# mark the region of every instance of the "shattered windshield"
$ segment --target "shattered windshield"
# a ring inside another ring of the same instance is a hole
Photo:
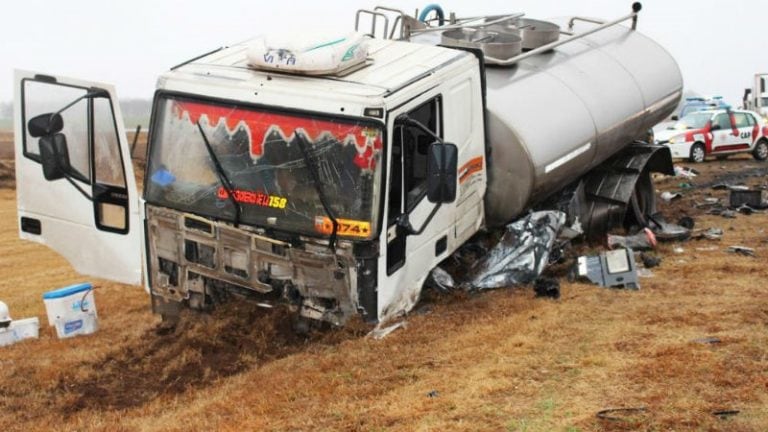
[[[158,101],[147,171],[146,200],[152,204],[226,220],[233,221],[236,215],[235,202],[240,206],[240,223],[313,235],[330,235],[334,227],[323,206],[298,142],[304,140],[310,158],[316,168],[322,191],[327,199],[331,212],[339,222],[338,235],[355,238],[372,238],[379,207],[377,201],[380,187],[382,139],[382,127],[365,120],[350,120],[276,111],[217,102],[206,102],[178,97],[165,96]],[[218,160],[229,182],[234,200],[230,197],[229,186],[223,185],[204,140],[209,141],[214,158]]]
[[[674,129],[682,130],[689,129],[699,129],[705,126],[712,116],[712,112],[698,112],[694,113],[690,113],[682,118],[674,125]]]

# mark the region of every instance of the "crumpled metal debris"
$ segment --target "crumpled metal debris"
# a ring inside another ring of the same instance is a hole
[[[396,330],[400,328],[407,328],[407,321],[401,321],[399,322],[385,327],[381,327],[381,324],[377,325],[368,335],[369,336],[376,340],[382,339],[390,334]]]
[[[448,292],[452,290],[456,287],[456,284],[453,277],[445,270],[440,267],[436,267],[430,272],[430,276],[428,280],[430,285],[431,286],[443,292]]]
[[[699,172],[693,169],[676,165],[675,164],[674,169],[675,175],[681,177],[688,178],[692,178],[696,177],[699,173]]]
[[[730,246],[727,250],[728,252],[735,253],[740,255],[747,256],[756,257],[755,249],[743,246],[735,245],[734,246]]]
[[[661,214],[656,214],[649,217],[650,224],[649,226],[658,241],[678,241],[687,239],[690,235],[691,229],[695,223],[692,219],[683,222],[688,226],[666,222]]]
[[[566,219],[565,213],[557,211],[537,211],[530,214],[508,225],[501,239],[475,267],[469,284],[472,288],[481,289],[491,289],[529,283],[537,279],[548,263],[550,252]]]
[[[682,198],[683,195],[680,193],[674,193],[667,191],[663,191],[660,196],[664,201],[669,202],[670,202],[676,199]]]
[[[711,227],[705,230],[696,232],[692,235],[692,239],[702,239],[702,238],[710,240],[721,240],[724,233],[722,229],[714,227]]]
[[[634,235],[626,236],[608,234],[607,239],[607,245],[609,249],[626,248],[637,250],[649,250],[654,249],[657,245],[656,237],[652,230],[648,228],[645,228]]]

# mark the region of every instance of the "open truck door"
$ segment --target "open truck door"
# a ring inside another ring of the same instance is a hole
[[[141,225],[135,180],[121,114],[113,88],[107,85],[16,70],[15,75],[14,112],[17,200],[20,238],[46,245],[61,254],[79,273],[138,286],[141,282]]]

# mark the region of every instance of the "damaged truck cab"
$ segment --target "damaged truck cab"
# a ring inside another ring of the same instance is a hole
[[[479,59],[465,52],[399,42],[370,40],[369,54],[376,60],[355,74],[316,77],[247,68],[243,45],[226,48],[167,72],[159,78],[150,127],[141,217],[131,217],[117,230],[99,223],[111,210],[104,204],[95,204],[94,219],[64,211],[62,201],[19,193],[22,237],[43,242],[62,253],[82,272],[134,284],[139,271],[124,275],[124,268],[139,263],[122,261],[122,256],[140,257],[141,242],[145,251],[145,283],[157,312],[171,313],[179,303],[202,309],[231,294],[251,297],[264,307],[283,301],[296,306],[303,317],[341,324],[358,312],[367,320],[382,320],[412,308],[429,271],[479,229],[482,222],[485,185],[483,111]],[[104,194],[97,176],[75,176],[76,159],[82,159],[82,172],[100,171],[101,158],[113,157],[108,169],[125,169],[122,193],[128,205],[119,217],[136,216],[136,192],[122,126],[112,138],[111,154],[100,154],[104,126],[121,123],[118,115],[88,117],[89,105],[103,103],[119,114],[113,92],[83,100],[61,113],[65,130],[51,131],[54,137],[65,137],[70,160],[60,179],[34,178],[36,192],[52,192],[52,184],[68,193],[82,211]],[[28,102],[20,110],[19,125],[67,105],[67,94],[58,101],[51,99],[57,88],[109,88],[18,71],[19,90]],[[62,221],[96,228],[93,242],[57,241],[52,232],[65,229]],[[42,178],[46,163],[28,157],[20,159],[19,172]],[[49,138],[26,134],[19,144],[25,149]],[[45,102],[32,101],[35,86],[47,89]],[[78,123],[84,131],[81,139],[68,129]],[[41,229],[28,230],[30,219]],[[111,246],[115,254],[99,256]],[[20,189],[28,190],[26,176]]]
[[[325,43],[289,48],[259,39],[212,52],[171,69],[159,78],[152,111],[142,198],[138,199],[129,150],[115,94],[110,86],[20,71],[16,72],[16,156],[20,237],[46,244],[66,257],[78,272],[127,283],[144,283],[156,312],[171,316],[183,305],[202,310],[231,296],[249,297],[264,308],[287,302],[302,318],[342,324],[357,313],[369,321],[384,321],[412,309],[431,270],[481,229],[502,227],[536,206],[565,210],[569,224],[599,234],[628,222],[643,225],[656,210],[650,171],[673,172],[668,148],[635,142],[674,109],[681,96],[682,80],[676,64],[664,49],[635,31],[638,3],[631,14],[608,23],[572,18],[594,26],[558,42],[560,29],[542,37],[519,14],[486,18],[481,27],[473,17],[435,28],[389,8],[357,12],[377,19],[396,12],[400,38],[385,25],[381,38],[359,33]],[[617,25],[632,19],[632,29]]]
[[[301,316],[340,324],[357,312],[374,321],[409,309],[417,300],[427,269],[434,267],[477,229],[481,221],[483,187],[483,118],[466,112],[483,112],[478,59],[466,53],[429,47],[370,41],[376,60],[362,71],[344,76],[314,77],[248,69],[240,47],[229,48],[177,68],[161,77],[154,108],[145,181],[148,280],[156,305],[184,302],[198,308],[233,292],[251,295],[266,305],[281,299],[297,306]],[[439,189],[441,166],[464,164],[476,158],[472,182],[461,182],[459,200],[430,197],[429,189]],[[430,165],[430,156],[449,154],[453,161],[438,158]],[[469,220],[455,220],[457,214],[476,215]],[[454,145],[456,151],[440,152],[438,147]]]

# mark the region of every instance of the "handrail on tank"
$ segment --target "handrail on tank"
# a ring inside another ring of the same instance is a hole
[[[633,22],[632,29],[634,30],[636,27],[637,18],[642,6],[638,1],[632,5],[632,13],[609,22],[604,23],[594,28],[583,33],[580,33],[571,37],[545,45],[509,59],[503,60],[491,57],[484,58],[495,65],[502,66],[508,66],[541,53],[548,51],[562,45],[582,38],[597,32],[616,25],[632,18]]]
[[[356,13],[355,24],[355,31],[359,31],[359,24],[360,18],[363,13],[371,15],[372,19],[371,24],[371,32],[369,33],[372,37],[376,37],[375,36],[377,17],[380,17],[384,19],[384,39],[387,39],[389,31],[389,18],[385,14],[381,12],[364,9],[358,9]]]
[[[573,16],[569,21],[568,26],[569,30],[573,30],[575,22],[578,21],[584,22],[601,25],[606,23],[605,22],[605,21],[585,17]]]

